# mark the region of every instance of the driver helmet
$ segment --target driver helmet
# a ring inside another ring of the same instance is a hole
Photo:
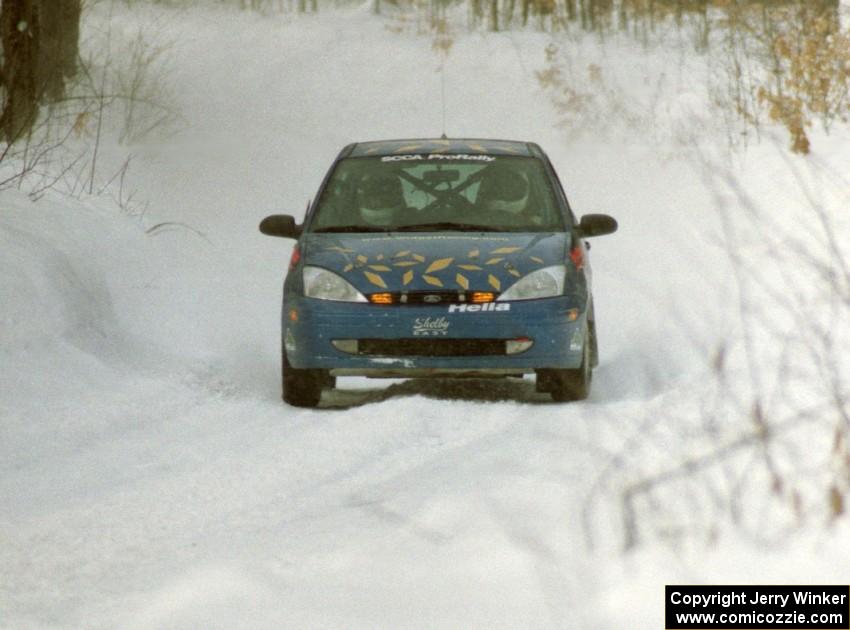
[[[514,214],[519,214],[525,209],[528,201],[530,190],[527,174],[512,168],[498,165],[493,165],[484,174],[478,191],[477,200],[480,205],[489,211],[499,211]]]
[[[405,206],[403,191],[401,182],[397,177],[390,175],[374,175],[366,174],[359,182],[357,188],[357,198],[361,216],[368,224],[384,226],[391,223],[394,213]]]

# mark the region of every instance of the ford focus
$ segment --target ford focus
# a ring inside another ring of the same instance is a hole
[[[318,406],[323,389],[334,387],[338,375],[382,378],[502,378],[535,375],[537,391],[549,393],[556,402],[587,398],[599,353],[586,238],[615,232],[618,222],[604,213],[575,217],[550,160],[537,144],[518,141],[437,139],[364,142],[346,146],[331,166],[300,225],[289,215],[271,215],[259,224],[263,234],[296,239],[283,289],[281,361],[283,399],[292,406]]]

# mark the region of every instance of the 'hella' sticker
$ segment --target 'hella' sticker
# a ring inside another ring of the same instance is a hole
[[[491,303],[477,304],[451,304],[448,308],[448,313],[465,313],[502,311],[500,312],[510,311],[510,303],[501,303],[489,302]]]

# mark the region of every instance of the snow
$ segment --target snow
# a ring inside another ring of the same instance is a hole
[[[141,217],[122,213],[107,196],[77,198],[54,189],[35,202],[16,189],[3,190],[0,229],[0,628],[538,627],[569,628],[662,627],[664,583],[842,583],[850,560],[846,523],[825,526],[812,496],[808,526],[766,541],[718,517],[714,534],[675,537],[688,504],[671,506],[669,544],[652,536],[624,555],[619,490],[689,454],[705,453],[720,438],[737,436],[753,387],[745,372],[738,284],[725,241],[733,225],[741,258],[780,280],[802,274],[793,287],[805,326],[766,300],[764,321],[805,336],[830,298],[789,253],[790,227],[805,226],[804,240],[816,258],[829,250],[811,211],[812,199],[826,212],[836,235],[848,233],[847,129],[816,135],[810,158],[790,157],[768,138],[731,157],[714,131],[695,152],[675,134],[702,102],[683,75],[670,106],[673,133],[628,128],[571,135],[531,73],[543,65],[548,36],[533,32],[496,35],[458,33],[445,65],[448,134],[537,140],[550,154],[578,213],[609,212],[621,221],[618,234],[593,241],[592,255],[602,357],[589,401],[567,405],[548,404],[529,382],[378,382],[346,378],[319,410],[294,409],[279,401],[279,298],[292,241],[264,238],[255,227],[266,213],[300,213],[338,150],[353,140],[439,135],[442,122],[440,65],[427,37],[391,32],[364,7],[306,16],[262,16],[216,8],[181,11],[116,4],[109,19],[131,37],[137,26],[155,24],[163,41],[173,41],[173,85],[184,123],[131,146],[104,140],[102,178],[132,156],[127,185],[149,204]],[[768,335],[756,350],[758,371],[769,381],[782,360]],[[663,69],[657,56],[648,67],[619,75],[636,93]],[[721,390],[711,364],[719,348],[726,348],[733,387]],[[827,395],[809,378],[789,389],[801,400],[817,404]],[[832,318],[838,348],[847,346],[847,319]],[[577,63],[595,61],[600,44],[585,43]],[[819,433],[798,443],[815,462]],[[759,501],[745,512],[744,524],[760,523]],[[618,55],[609,52],[604,70],[614,72]],[[715,412],[713,434],[704,426],[706,411]],[[836,359],[846,384],[847,353]],[[747,198],[762,212],[749,216]]]

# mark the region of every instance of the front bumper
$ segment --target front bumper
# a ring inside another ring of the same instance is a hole
[[[283,340],[289,362],[297,369],[329,369],[336,375],[397,376],[486,376],[527,373],[542,368],[578,368],[581,363],[586,327],[586,307],[567,296],[535,300],[495,303],[476,308],[472,305],[389,306],[328,301],[289,295],[285,300],[282,316]],[[463,348],[462,353],[454,356],[427,355],[430,340],[443,346]],[[527,350],[516,352],[517,345],[499,344],[500,340],[508,341],[527,340],[533,342]],[[373,348],[392,348],[395,340],[401,348],[415,348],[413,355],[399,354],[397,347],[383,354]],[[498,352],[500,347],[510,347],[514,353]],[[479,348],[486,354],[475,354]]]

